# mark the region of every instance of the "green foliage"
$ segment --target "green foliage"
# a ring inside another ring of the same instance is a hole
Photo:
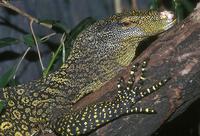
[[[69,31],[69,30],[64,24],[59,21],[53,20],[39,20],[40,23],[51,24],[52,25],[52,29],[58,33],[68,33]]]
[[[59,33],[68,33],[69,31],[70,30],[66,28],[65,25],[59,22],[55,22],[57,23],[52,24],[52,29]]]
[[[4,38],[0,39],[0,48],[7,46],[21,44],[19,43],[24,43],[26,45],[31,47],[35,46],[35,44],[32,34],[29,34],[25,35],[21,38],[23,39],[20,39],[9,37]],[[42,39],[38,36],[36,36],[38,43],[43,43],[47,40],[43,39],[45,40],[40,40]]]
[[[160,4],[159,0],[151,0],[150,9],[155,10],[157,10],[158,9]]]
[[[7,84],[8,86],[9,81],[12,79],[15,73],[15,68],[13,68],[15,67],[11,68],[5,73],[0,77],[0,88],[2,88],[6,86]]]
[[[10,45],[14,44],[18,44],[19,42],[19,40],[15,38],[13,38],[8,37],[0,39],[0,48]]]
[[[26,34],[28,35],[24,35],[22,39],[22,42],[26,45],[30,47],[31,47],[35,46],[35,42],[33,37],[32,34]],[[42,43],[43,41],[39,38],[41,37],[37,36],[36,37],[38,44]]]
[[[183,6],[180,0],[175,0],[171,3],[173,4],[173,8],[174,8],[177,19],[179,22],[184,19],[184,11]]]
[[[52,68],[55,63],[58,56],[61,50],[62,46],[62,45],[61,43],[55,53],[53,53],[52,57],[49,63],[47,68],[43,71],[43,77],[46,77],[49,73],[49,72]]]

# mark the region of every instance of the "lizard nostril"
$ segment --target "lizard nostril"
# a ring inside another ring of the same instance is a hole
[[[175,16],[173,12],[171,11],[162,11],[164,12],[160,12],[160,15],[161,19],[166,19],[170,21],[174,20],[175,18]]]

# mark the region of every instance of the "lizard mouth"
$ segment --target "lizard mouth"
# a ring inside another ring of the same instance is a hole
[[[167,30],[173,26],[174,26],[175,22],[176,24],[176,19],[175,19],[172,21],[164,27],[164,30]]]
[[[164,11],[160,13],[160,17],[161,19],[165,19],[167,24],[164,28],[164,30],[168,30],[170,28],[176,23],[176,19],[174,13],[170,11]]]

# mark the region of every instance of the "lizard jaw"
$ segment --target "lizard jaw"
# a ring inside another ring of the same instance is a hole
[[[164,28],[164,30],[168,30],[170,28],[176,23],[176,19],[174,14],[170,11],[164,11],[160,13],[160,17],[163,18],[167,18],[167,24]]]

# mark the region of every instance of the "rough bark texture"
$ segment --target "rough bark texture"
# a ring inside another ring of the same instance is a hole
[[[100,135],[104,136],[117,135],[147,136],[151,135],[162,125],[166,122],[172,120],[179,115],[185,111],[188,107],[190,105],[200,97],[200,38],[200,3],[193,13],[187,18],[182,22],[178,24],[167,32],[163,33],[157,40],[138,57],[137,57],[133,63],[140,62],[146,58],[150,58],[147,68],[148,68],[147,77],[149,80],[145,83],[145,87],[151,85],[156,81],[160,80],[169,75],[172,79],[164,86],[158,91],[147,97],[137,104],[143,107],[154,107],[158,114],[150,115],[134,114],[122,117],[102,127],[96,131],[90,134],[91,136]],[[92,101],[107,100],[112,98],[114,96],[112,94],[116,92],[116,81],[119,76],[123,76],[127,79],[130,66],[123,71],[114,79],[104,86],[97,92],[87,96],[76,105],[76,109],[90,103]]]

